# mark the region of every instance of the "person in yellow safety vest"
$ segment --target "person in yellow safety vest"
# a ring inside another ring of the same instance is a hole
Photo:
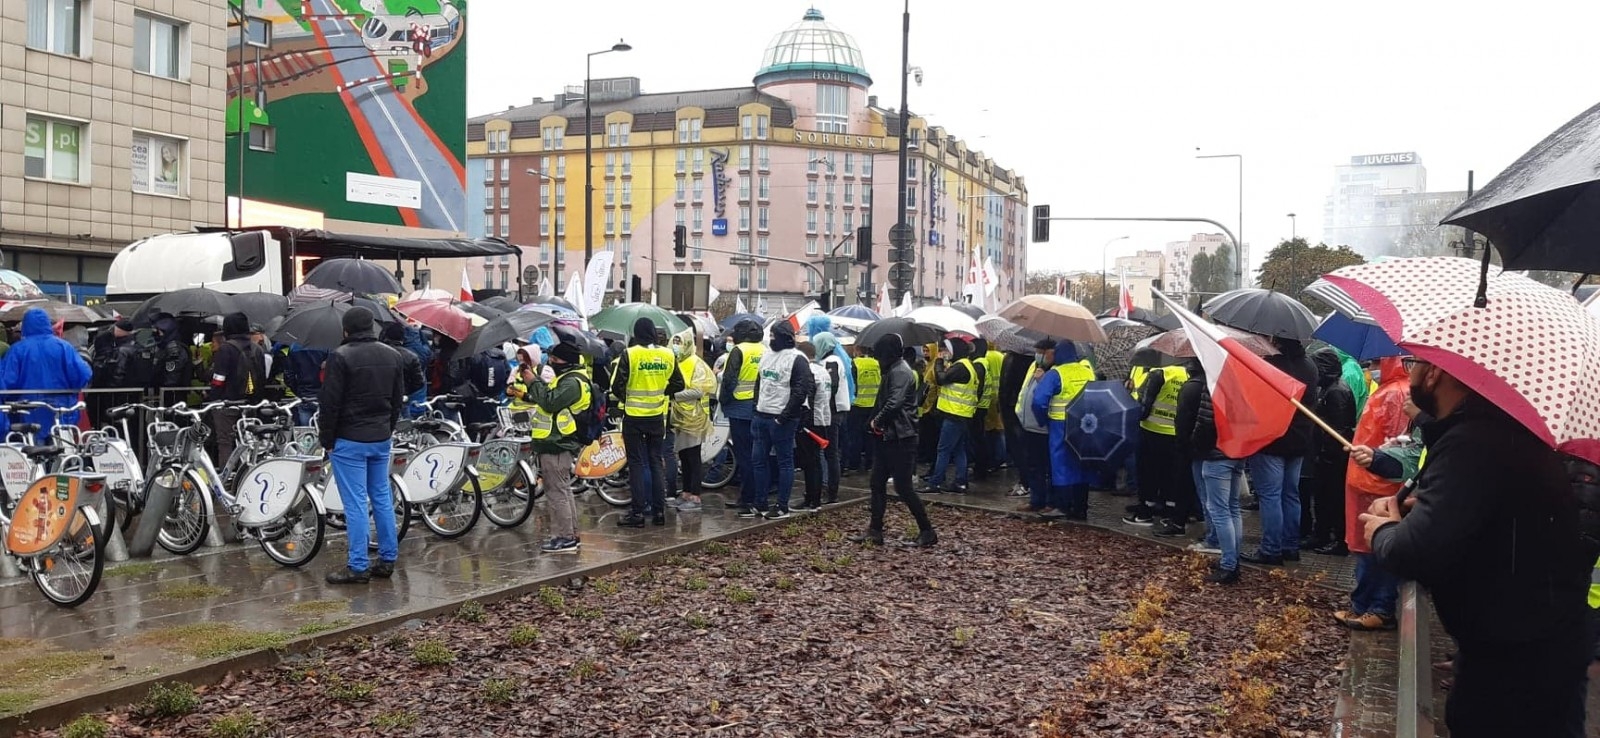
[[[959,336],[951,336],[944,341],[940,351],[943,367],[935,379],[940,391],[935,405],[942,417],[934,465],[925,479],[920,494],[937,494],[944,491],[960,494],[967,492],[968,470],[968,441],[972,418],[976,415],[980,398],[982,375],[971,359],[972,344]],[[946,488],[946,471],[954,464],[953,484]]]
[[[635,321],[630,346],[618,357],[610,392],[621,400],[623,408],[622,431],[630,477],[632,500],[630,513],[617,522],[620,527],[643,527],[648,516],[655,525],[665,525],[666,477],[662,457],[670,397],[684,390],[685,383],[672,349],[657,344],[656,327],[649,318],[641,317]]]
[[[1180,388],[1189,376],[1181,365],[1144,369],[1144,382],[1139,388],[1141,415],[1137,462],[1138,491],[1139,505],[1122,519],[1124,523],[1137,526],[1153,526],[1169,501],[1176,510],[1179,491],[1193,497],[1192,485],[1182,485],[1178,474],[1190,474],[1189,466],[1181,462],[1176,436],[1176,418]],[[1187,521],[1170,521],[1162,530],[1171,536],[1170,528],[1180,526]]]
[[[677,462],[682,468],[684,493],[675,501],[669,502],[681,512],[701,511],[702,469],[701,446],[714,428],[710,412],[710,404],[716,388],[716,380],[712,369],[698,354],[699,340],[692,324],[688,329],[673,336],[670,344],[679,362],[679,369],[685,381],[686,388],[672,397],[670,419]]]
[[[1050,481],[1050,469],[1047,422],[1039,419],[1030,409],[1034,390],[1040,380],[1054,365],[1053,361],[1055,342],[1049,339],[1042,339],[1035,344],[1031,362],[1015,400],[1013,408],[1019,423],[1018,443],[1011,449],[1023,486],[1030,500],[1017,511],[1041,514],[1055,509],[1049,507]]]
[[[580,544],[576,529],[577,511],[570,489],[574,455],[584,446],[575,435],[578,429],[574,415],[588,409],[594,400],[592,383],[582,370],[580,351],[575,343],[563,340],[549,350],[547,366],[538,369],[539,376],[533,376],[535,369],[531,361],[518,367],[531,378],[525,385],[521,401],[529,406],[532,446],[546,490],[551,517],[550,537],[540,549],[550,553],[577,553]]]
[[[717,396],[720,409],[729,422],[730,442],[732,446],[741,490],[753,486],[753,463],[750,453],[752,447],[751,424],[754,416],[755,386],[759,370],[759,362],[766,349],[762,342],[763,329],[760,323],[752,319],[744,319],[733,326],[731,333],[732,345],[727,354]]]
[[[1049,506],[1052,515],[1079,521],[1087,521],[1088,485],[1092,477],[1066,441],[1066,424],[1067,408],[1083,390],[1087,383],[1094,380],[1094,371],[1088,361],[1081,359],[1072,340],[1061,340],[1055,345],[1053,368],[1042,377],[1034,389],[1030,408],[1038,421],[1048,423],[1051,492]]]
[[[846,420],[846,430],[841,465],[845,474],[857,471],[865,472],[871,469],[873,439],[867,431],[867,424],[873,409],[876,405],[881,383],[881,366],[877,359],[872,357],[868,347],[857,345],[852,368],[855,378],[856,394]]]
[[[973,463],[976,478],[983,479],[998,470],[1004,455],[1004,442],[998,421],[997,405],[1003,354],[989,346],[986,340],[980,337],[974,340],[973,362],[981,376],[978,411],[974,416],[969,432],[974,454]]]

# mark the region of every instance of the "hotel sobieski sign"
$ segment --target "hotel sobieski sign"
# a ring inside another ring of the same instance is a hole
[[[858,135],[811,131],[793,130],[793,142],[811,145],[834,146],[845,148],[869,150],[873,151],[886,150],[890,148],[885,137],[862,136]]]

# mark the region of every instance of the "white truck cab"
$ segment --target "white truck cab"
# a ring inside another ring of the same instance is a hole
[[[117,254],[109,268],[106,289],[107,299],[113,301],[141,301],[158,294],[186,288],[203,287],[230,294],[261,292],[285,295],[288,277],[286,266],[287,248],[266,230],[234,232],[200,232],[157,235],[133,243]]]

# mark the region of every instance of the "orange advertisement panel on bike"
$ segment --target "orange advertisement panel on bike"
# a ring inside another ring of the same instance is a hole
[[[612,432],[604,435],[584,449],[580,454],[575,466],[575,475],[580,478],[589,479],[603,479],[619,472],[626,464],[625,448],[620,433]]]
[[[65,476],[49,476],[34,482],[24,494],[18,506],[7,536],[7,548],[15,556],[28,556],[40,553],[56,543],[65,533],[76,512],[80,480]]]

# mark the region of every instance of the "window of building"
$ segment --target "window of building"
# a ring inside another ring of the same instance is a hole
[[[688,143],[690,140],[690,119],[686,118],[680,118],[677,122],[677,137],[678,143]]]
[[[848,88],[842,85],[832,84],[817,84],[817,125],[819,131],[829,133],[845,133],[848,129]]]
[[[834,211],[828,210],[826,213],[825,231],[830,237],[833,233],[835,224]]]
[[[757,290],[764,290],[768,289],[769,281],[769,269],[763,266],[758,268],[757,273]]]
[[[625,222],[625,229],[623,237],[621,239],[621,249],[623,262],[630,261],[632,252],[631,243],[631,237],[628,233],[628,227]]]
[[[676,153],[676,168],[675,170],[677,174],[682,174],[686,173],[687,169],[688,153],[686,149],[678,149]]]
[[[607,132],[606,147],[618,147],[620,140],[620,123],[611,123],[606,126]]]
[[[864,207],[870,207],[872,203],[873,198],[872,196],[873,192],[870,186],[866,186],[864,185],[862,189],[861,198],[861,202]]]
[[[604,250],[614,252],[616,249],[616,239],[608,237],[603,240],[603,246]]]
[[[502,184],[499,188],[499,201],[501,209],[509,209],[511,205],[510,196],[510,190],[509,185]]]
[[[870,155],[864,155],[862,161],[862,165],[861,169],[863,178],[871,178],[873,174],[873,164],[874,158]]]
[[[500,179],[505,180],[509,180],[510,176],[510,159],[503,158],[499,160],[499,171]]]
[[[738,159],[736,163],[741,170],[748,170],[752,153],[750,144],[738,146]]]
[[[540,229],[540,237],[549,237],[550,227],[550,215],[548,212],[544,212],[539,215]],[[542,255],[540,260],[544,260],[546,257]]]
[[[822,158],[816,152],[806,151],[807,159],[806,168],[807,174],[816,174]]]
[[[607,209],[604,213],[604,232],[608,235],[613,234],[616,229],[616,211]]]
[[[767,207],[760,207],[758,210],[758,217],[757,224],[758,230],[763,231],[769,230],[770,218],[769,219],[770,209]],[[765,242],[765,237],[761,240]]]
[[[766,171],[770,169],[769,147],[761,145],[758,149],[758,168],[762,171]]]
[[[609,178],[615,176],[616,157],[615,153],[607,153],[605,157],[605,176]]]
[[[757,239],[758,255],[765,257],[769,255],[770,241],[769,237],[766,236],[762,236]]]
[[[566,212],[557,212],[556,229],[556,233],[558,237],[564,237],[565,233],[566,219]]]
[[[844,153],[843,170],[846,175],[850,175],[854,173],[854,153],[850,152]]]
[[[742,254],[750,254],[750,240],[748,236],[740,236],[738,240],[738,252]]]
[[[620,216],[620,228],[622,235],[627,236],[631,234],[631,226],[632,220],[628,212],[622,212]]]
[[[675,226],[684,226],[686,217],[685,210],[681,209],[677,209],[675,212]]]
[[[187,44],[188,24],[174,20],[141,12],[135,12],[134,39],[134,66],[136,71],[172,79],[187,79]]]
[[[621,174],[625,177],[631,176],[632,172],[632,152],[623,152],[621,156]]]
[[[506,238],[510,236],[510,214],[503,212],[497,216],[498,230],[499,237]]]
[[[248,145],[250,149],[258,151],[271,152],[275,151],[275,128],[268,125],[253,124],[249,126]]]
[[[830,180],[827,184],[825,195],[825,202],[827,207],[832,207],[834,203],[834,197],[835,191],[834,182]]]
[[[89,17],[89,0],[28,0],[28,47],[73,56],[81,56],[84,29]]]
[[[747,265],[739,267],[738,288],[741,290],[748,290],[750,287],[750,269]]]
[[[616,183],[613,181],[606,181],[604,191],[604,204],[609,207],[615,205],[616,195]]]
[[[846,212],[843,216],[843,229],[846,234],[854,233],[854,214],[850,212]]]
[[[845,183],[843,187],[843,202],[848,205],[854,203],[854,187],[853,183]]]
[[[692,253],[691,258],[695,261],[703,261],[703,237],[697,236],[691,239]]]
[[[630,145],[631,126],[631,122],[621,122],[616,125],[618,125],[619,134],[618,132],[619,145],[625,147]]]
[[[741,201],[747,201],[750,199],[751,191],[751,180],[747,177],[740,179],[739,195],[738,196]]]
[[[541,243],[539,247],[539,262],[544,263],[548,262],[550,257],[550,249],[548,243]]]
[[[751,210],[748,206],[740,208],[739,227],[740,231],[748,231],[750,227]]]
[[[687,188],[686,181],[682,179],[676,180],[675,193],[675,199],[678,204],[683,204],[686,200],[686,192]]]
[[[806,214],[806,232],[809,234],[815,234],[817,231],[817,212],[814,210],[808,210]]]
[[[563,179],[566,177],[567,165],[567,158],[565,155],[557,156],[556,174],[556,178]]]
[[[807,256],[814,256],[818,254],[818,240],[814,237],[810,237],[806,239],[806,250],[805,252]]]
[[[695,179],[693,185],[693,202],[698,203],[702,202],[704,199],[704,180],[700,179]]]
[[[566,203],[566,187],[565,183],[558,183],[556,187],[556,194],[555,198],[557,207],[564,207]]]
[[[692,230],[696,232],[703,232],[703,214],[704,212],[702,208],[697,207],[693,209]]]
[[[809,204],[816,204],[818,196],[818,184],[816,180],[808,180],[807,185],[806,202]]]
[[[753,115],[746,114],[741,116],[741,129],[740,138],[744,140],[752,139],[753,135]]]
[[[906,197],[907,208],[917,208],[916,199],[916,188],[907,186]]]
[[[134,132],[130,150],[130,162],[132,173],[132,188],[133,192],[179,197],[187,195],[187,141],[179,139]]]
[[[632,184],[632,180],[626,180],[622,182],[621,197],[621,204],[624,206],[631,206]]]
[[[705,161],[705,149],[696,147],[693,151],[693,174],[700,174],[704,171]]]
[[[24,144],[25,167],[24,176],[63,182],[83,182],[87,162],[85,137],[87,124],[30,115],[26,119],[26,131]]]
[[[547,126],[542,129],[542,145],[544,150],[555,150],[564,148],[564,128],[559,126]]]
[[[756,116],[756,138],[759,140],[767,140],[769,131],[769,115],[762,114]]]
[[[855,252],[855,243],[853,238],[852,240],[845,241],[843,247],[842,251],[845,256],[854,256]]]
[[[758,182],[758,195],[759,199],[764,200],[770,199],[770,177],[767,175],[760,175]]]
[[[702,127],[703,121],[701,118],[693,118],[689,120],[689,143],[697,143],[701,142]]]
[[[806,269],[806,288],[807,294],[815,294],[820,292],[820,286],[815,273]]]

